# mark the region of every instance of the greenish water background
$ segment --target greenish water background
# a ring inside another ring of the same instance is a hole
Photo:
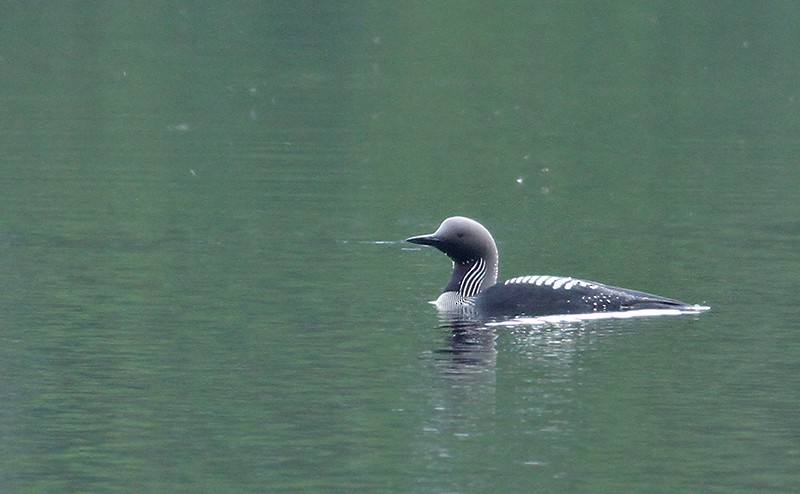
[[[800,341],[796,293],[800,264],[800,84],[798,7],[793,2],[550,2],[485,5],[479,2],[246,2],[14,3],[2,8],[0,36],[0,411],[0,491],[19,492],[788,492],[800,490]],[[440,253],[402,244],[404,237],[432,231],[444,216],[471,215],[491,229],[501,250],[501,277],[534,274],[573,275],[713,306],[711,313],[695,316],[495,329],[471,346],[454,340],[429,305],[446,281],[450,263]]]

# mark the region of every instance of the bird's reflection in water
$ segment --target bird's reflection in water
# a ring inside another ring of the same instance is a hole
[[[490,433],[496,411],[496,330],[476,320],[440,314],[440,332],[443,337],[428,354],[431,358],[430,362],[436,371],[430,386],[425,389],[430,403],[423,418],[419,454],[426,459],[430,468],[452,469],[451,459],[457,457],[465,441],[478,440]]]
[[[494,369],[496,361],[496,341],[497,335],[494,329],[485,325],[480,321],[456,315],[446,314],[440,314],[441,328],[447,330],[445,341],[446,347],[436,350],[436,354],[448,356],[441,370],[454,373],[462,373],[481,372]]]

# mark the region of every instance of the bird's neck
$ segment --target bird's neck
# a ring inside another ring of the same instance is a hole
[[[451,277],[444,291],[447,292],[457,292],[460,296],[465,298],[474,296],[496,283],[497,275],[497,261],[493,259],[477,258],[464,262],[454,262]]]

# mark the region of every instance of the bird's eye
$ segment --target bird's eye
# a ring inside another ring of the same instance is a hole
[[[463,232],[461,233],[457,233],[457,237],[459,238],[463,238],[465,234]]]

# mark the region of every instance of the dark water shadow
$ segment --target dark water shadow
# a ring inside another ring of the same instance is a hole
[[[492,328],[477,320],[449,315],[440,315],[440,329],[445,330],[444,346],[434,351],[437,355],[448,358],[439,360],[444,365],[440,366],[440,370],[452,373],[465,373],[482,371],[493,368],[496,362],[496,346],[497,332]]]

